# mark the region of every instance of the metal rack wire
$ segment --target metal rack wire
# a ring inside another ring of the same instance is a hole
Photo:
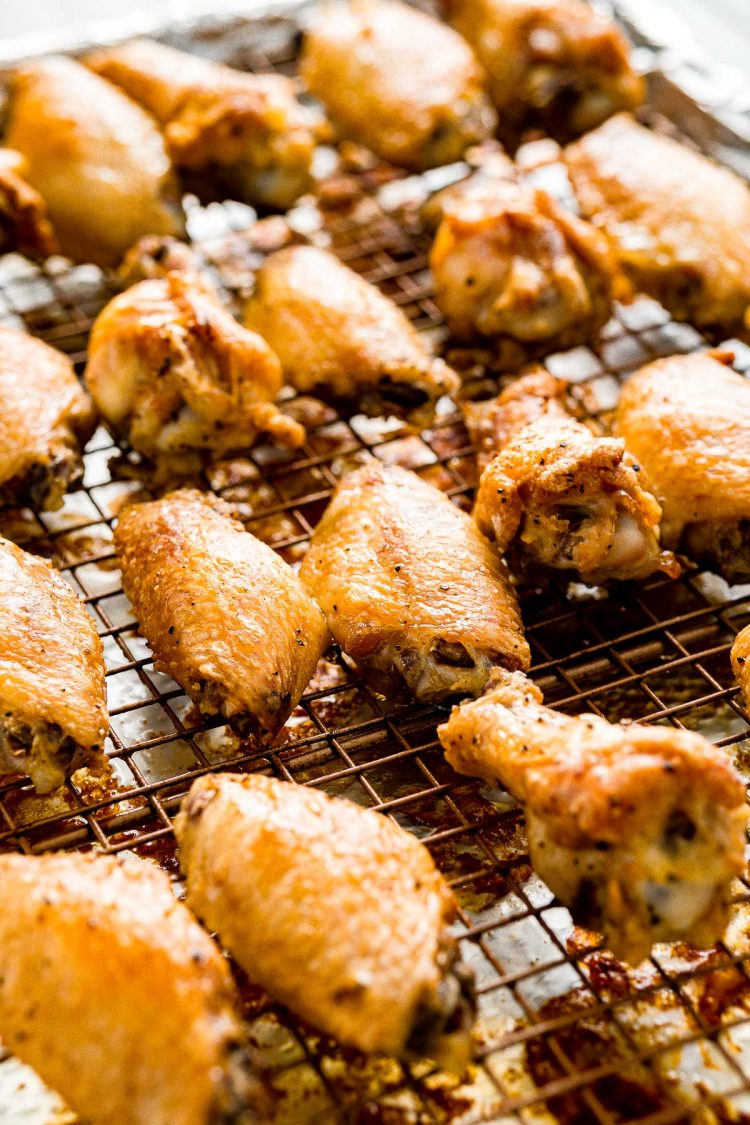
[[[404,697],[375,695],[340,652],[331,652],[276,743],[256,752],[198,716],[178,686],[155,671],[119,584],[110,533],[119,505],[144,483],[109,471],[118,446],[103,428],[87,446],[85,484],[57,513],[5,512],[1,532],[53,559],[85,602],[104,639],[108,669],[111,779],[78,774],[57,795],[39,799],[24,778],[0,783],[0,848],[36,852],[54,847],[130,851],[176,872],[170,821],[195,776],[216,769],[260,770],[380,809],[424,840],[459,897],[463,956],[476,973],[479,1001],[479,1064],[462,1086],[424,1066],[365,1059],[326,1040],[242,981],[247,1018],[281,1098],[279,1121],[296,1122],[424,1123],[548,1119],[609,1125],[622,1121],[733,1120],[750,1114],[750,885],[737,881],[735,915],[724,945],[706,953],[662,946],[637,970],[626,970],[573,925],[529,867],[518,807],[447,768],[434,735],[439,714]],[[690,570],[678,581],[656,578],[602,592],[566,590],[563,582],[523,593],[522,610],[534,658],[532,673],[551,704],[569,711],[591,710],[612,720],[628,717],[701,730],[743,763],[750,733],[727,659],[733,636],[750,618],[750,588],[729,588],[713,576]],[[341,473],[367,456],[408,465],[466,507],[476,479],[472,452],[456,407],[444,402],[431,429],[414,435],[390,419],[347,418],[308,403],[312,423],[305,448],[293,454],[266,447],[208,470],[202,482],[234,503],[247,526],[295,564]],[[367,195],[366,205],[329,213],[325,229],[337,253],[400,304],[421,330],[441,335],[426,265],[429,236]],[[0,260],[0,322],[24,327],[83,363],[91,320],[113,292],[109,279],[93,267],[50,261],[40,270],[13,256]],[[582,407],[597,418],[613,407],[621,375],[654,357],[701,346],[694,329],[674,324],[657,304],[645,299],[619,311],[595,348],[547,357],[549,369],[572,379]],[[191,214],[197,244],[232,293],[241,292],[248,234],[220,235],[243,220],[243,209],[214,207]],[[293,62],[292,27],[285,39],[273,28],[274,53],[250,61],[288,71]],[[736,345],[737,367],[750,370],[750,349]],[[477,368],[476,355],[454,357]]]

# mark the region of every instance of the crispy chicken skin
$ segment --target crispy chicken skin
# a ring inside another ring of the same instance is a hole
[[[734,674],[743,694],[746,707],[750,707],[750,625],[744,628],[737,636],[731,651],[731,661]]]
[[[543,705],[540,690],[522,674],[496,671],[485,696],[454,709],[448,722],[437,728],[448,762],[460,773],[500,783],[523,804],[531,859],[536,870],[581,925],[601,931],[615,955],[636,964],[649,953],[653,942],[681,940],[705,947],[720,938],[727,920],[731,880],[743,872],[746,816],[743,785],[726,755],[696,733],[669,728],[610,723],[593,715],[565,716]]]
[[[206,179],[220,188],[248,201],[285,210],[310,186],[316,119],[312,112],[297,101],[292,80],[279,75],[249,74],[144,38],[114,48],[100,51],[86,58],[87,66],[118,86],[154,116],[162,127],[170,154],[176,166]]]
[[[502,563],[470,518],[444,495],[410,471],[373,462],[343,478],[313,536],[299,576],[324,611],[335,640],[356,661],[374,672],[376,677],[401,676],[417,699],[435,702],[453,694],[479,694],[494,665],[527,669],[531,657],[523,633],[517,601]]]
[[[0,1032],[4,1045],[32,1067],[85,1119],[97,1125],[242,1125],[261,1120],[250,1110],[256,1096],[250,1078],[243,1075],[243,1033],[233,1007],[233,987],[226,960],[186,907],[175,900],[167,877],[145,861],[90,854],[61,854],[36,857],[0,855]]]
[[[448,26],[397,0],[353,0],[323,4],[313,16],[304,41],[300,71],[312,93],[322,101],[331,119],[342,134],[361,143],[387,161],[418,171],[459,160],[467,147],[491,136],[497,120],[485,89],[485,78],[468,44]]]
[[[91,333],[85,382],[102,416],[139,452],[154,460],[190,464],[202,455],[219,456],[248,449],[263,433],[284,446],[297,447],[304,441],[304,427],[281,412],[273,401],[283,383],[279,360],[262,337],[241,326],[222,306],[214,290],[196,275],[172,273],[139,283],[114,298],[98,316]]]
[[[333,799],[318,791],[256,774],[243,776],[204,776],[193,784],[175,824],[181,865],[187,879],[188,903],[255,981],[320,1030],[363,1052],[429,1058],[462,1074],[471,1055],[470,1028],[473,1011],[467,973],[457,963],[456,941],[448,928],[456,913],[455,900],[424,845],[386,817],[344,799]]]
[[[255,290],[245,310],[244,324],[265,338],[280,358],[286,378],[298,391],[350,403],[369,415],[397,414],[416,426],[427,424],[433,416],[435,401],[442,395],[456,392],[459,378],[443,361],[430,355],[424,342],[410,324],[403,312],[374,286],[325,251],[309,246],[292,246],[273,253],[257,273]]]
[[[471,424],[481,436],[483,460],[494,442],[499,453],[483,468],[473,515],[481,531],[495,541],[500,554],[510,551],[521,568],[533,564],[577,572],[583,581],[596,584],[612,579],[640,579],[660,569],[672,575],[680,573],[672,554],[661,550],[659,537],[660,507],[655,498],[640,485],[637,468],[622,439],[595,435],[587,426],[567,413],[562,401],[566,385],[538,367],[512,384],[492,403],[473,409]]]
[[[623,268],[637,287],[660,301],[676,319],[689,321],[700,327],[732,329],[741,325],[750,303],[750,188],[734,174],[677,142],[640,126],[627,114],[620,114],[565,150],[565,161],[584,215],[608,233],[615,243]]]
[[[117,270],[117,280],[122,288],[126,289],[144,280],[163,279],[170,273],[178,273],[184,281],[189,279],[205,286],[209,295],[215,295],[215,291],[205,277],[195,251],[185,242],[169,236],[146,235],[139,239],[129,248]]]
[[[305,592],[293,571],[274,551],[244,529],[224,502],[193,490],[178,490],[162,499],[129,508],[119,521],[113,538],[122,569],[124,591],[132,603],[141,630],[153,649],[156,669],[167,673],[181,685],[205,717],[221,715],[238,734],[269,737],[279,730],[305,690],[330,639],[322,613]]]
[[[430,264],[436,284],[436,300],[455,335],[461,338],[507,336],[523,342],[563,348],[592,338],[611,315],[612,296],[624,293],[615,255],[606,236],[564,208],[543,191],[534,191],[506,179],[483,184],[443,202],[443,217],[430,254]]]
[[[662,536],[664,544],[716,569],[728,582],[750,581],[750,382],[726,365],[732,358],[729,353],[715,352],[673,356],[645,366],[625,384],[615,417],[615,427],[641,465],[663,509]]]
[[[40,194],[25,180],[26,162],[21,154],[11,149],[0,147],[0,253],[16,251],[34,260],[44,259],[58,252],[57,238],[47,215],[46,205]]]
[[[500,139],[514,149],[528,129],[540,130],[559,140],[567,140],[597,126],[613,113],[640,105],[645,93],[644,81],[631,67],[628,42],[615,24],[597,14],[583,0],[445,0],[449,21],[470,43],[487,74],[489,93],[498,111]]]
[[[152,118],[120,91],[69,58],[53,56],[25,64],[15,75],[6,143],[23,154],[27,162],[27,181],[41,194],[64,253],[77,260],[114,266],[136,238],[147,233],[179,235],[184,229],[177,188],[161,134]]]
[[[28,773],[38,793],[49,793],[61,785],[66,776],[83,765],[99,766],[108,725],[103,649],[93,621],[70,586],[47,561],[27,553],[5,539],[0,539],[0,715],[0,772],[7,774]]]
[[[96,417],[92,402],[80,385],[70,360],[55,349],[24,333],[0,326],[0,506],[31,506],[48,510],[61,507],[67,488],[78,483],[84,474],[80,450],[95,430]]]

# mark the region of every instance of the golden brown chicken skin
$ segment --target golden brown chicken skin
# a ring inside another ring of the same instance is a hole
[[[402,311],[375,287],[325,251],[309,246],[292,246],[273,253],[257,273],[254,293],[246,307],[244,323],[265,338],[280,358],[286,378],[298,391],[353,405],[369,415],[392,414],[403,417],[417,427],[428,423],[433,415],[435,403],[441,395],[454,393],[460,384],[457,376],[441,359],[433,357]]]
[[[40,194],[25,180],[26,162],[21,154],[11,149],[0,147],[0,253],[16,251],[34,260],[41,260],[58,252],[57,238],[48,217],[46,205]]]
[[[721,937],[727,920],[732,879],[743,872],[746,817],[743,785],[726,755],[696,733],[669,728],[610,723],[593,715],[565,716],[545,706],[538,688],[522,674],[496,671],[485,696],[454,709],[448,722],[437,728],[448,761],[458,772],[503,785],[524,807],[531,860],[536,870],[581,925],[601,931],[614,954],[635,964],[649,953],[654,942],[680,940],[707,947]]]
[[[15,74],[6,143],[21,152],[27,161],[27,180],[43,197],[63,252],[76,260],[114,266],[137,237],[148,233],[180,235],[184,226],[177,188],[161,134],[153,119],[123,93],[71,59],[52,56],[23,65]]]
[[[509,552],[520,569],[537,565],[576,572],[582,580],[596,585],[610,580],[641,579],[660,569],[674,576],[680,572],[672,555],[661,549],[659,535],[661,510],[653,495],[642,488],[635,463],[622,439],[600,436],[566,412],[563,402],[566,385],[538,367],[515,382],[493,402],[472,412],[472,425],[483,432],[484,456],[493,443],[499,451],[482,471],[473,515],[482,532],[495,541],[499,553]]]
[[[591,339],[611,316],[612,296],[625,294],[616,258],[606,236],[556,203],[544,191],[533,191],[505,179],[454,196],[443,204],[443,217],[429,256],[436,287],[435,298],[455,336],[462,338],[506,336],[526,344],[538,343],[548,347],[567,347]]]
[[[70,360],[55,349],[24,333],[0,326],[0,506],[31,506],[42,509],[55,509],[61,507],[66,490],[80,482],[83,474],[81,450],[95,429],[96,415],[91,401],[80,385]]]
[[[251,1109],[257,1097],[251,1078],[244,1073],[242,1028],[233,1008],[234,992],[226,960],[186,907],[176,901],[167,876],[146,862],[91,854],[64,854],[35,857],[8,855],[0,856],[0,1033],[6,1047],[31,1066],[91,1125],[250,1125],[260,1120]]]
[[[219,938],[253,980],[317,1028],[364,1052],[429,1058],[462,1074],[470,1059],[471,1002],[467,975],[457,963],[456,941],[448,928],[457,912],[454,899],[425,846],[386,817],[343,799],[331,799],[322,792],[256,774],[247,776],[206,776],[195,782],[175,823],[181,865],[187,879],[189,905]]]
[[[0,772],[7,774],[28,773],[38,793],[48,793],[60,786],[69,774],[83,765],[99,766],[108,726],[103,649],[93,621],[71,587],[47,561],[27,553],[5,539],[0,539],[0,715]]]
[[[490,95],[498,111],[500,138],[514,149],[528,129],[538,130],[564,141],[595,127],[612,114],[641,104],[645,91],[644,81],[632,68],[627,40],[619,29],[581,0],[446,0],[449,21],[470,42],[487,74]]]
[[[730,582],[750,580],[750,382],[727,366],[732,355],[715,352],[673,356],[645,366],[626,383],[616,412],[615,427],[641,465],[663,509],[662,536],[664,544],[714,568]]]
[[[249,449],[263,433],[283,446],[296,447],[304,442],[305,428],[281,412],[273,401],[283,384],[279,360],[263,338],[243,327],[223,308],[215,292],[195,274],[171,272],[165,277],[143,281],[115,297],[98,316],[91,332],[85,382],[102,417],[137,450],[155,461],[188,467],[203,457],[218,456]]]
[[[119,521],[113,541],[122,567],[123,588],[131,601],[141,630],[154,652],[156,668],[171,676],[184,689],[205,717],[221,715],[239,735],[272,736],[280,729],[305,690],[330,639],[322,613],[306,593],[288,564],[231,517],[229,506],[211,496],[183,489],[158,500],[129,508]]]
[[[743,694],[746,707],[750,707],[750,626],[746,626],[737,636],[731,651],[731,661],[734,674]]]
[[[184,282],[189,279],[205,285],[207,293],[214,295],[215,291],[204,275],[196,252],[185,242],[170,236],[146,235],[139,239],[129,248],[117,270],[117,280],[122,288],[126,289],[144,280],[165,279],[169,273],[178,273]]]
[[[280,75],[243,73],[236,69],[142,38],[89,56],[85,61],[95,72],[117,85],[155,117],[163,129],[169,152],[176,166],[221,189],[248,201],[285,210],[310,186],[316,122],[314,115],[297,101],[292,81]]]
[[[750,188],[737,176],[680,143],[642,127],[629,115],[622,113],[565,150],[565,161],[584,215],[608,233],[614,242],[624,270],[639,289],[659,300],[675,318],[708,328],[729,329],[739,327],[750,305]]]
[[[497,119],[486,92],[484,75],[467,43],[448,26],[397,0],[353,0],[349,3],[334,2],[322,5],[313,16],[305,38],[300,71],[312,93],[323,102],[331,120],[342,134],[363,144],[385,160],[418,171],[459,160],[467,147],[492,135]]]
[[[494,665],[526,669],[531,657],[523,633],[517,601],[502,563],[470,518],[444,495],[410,471],[373,462],[343,478],[313,536],[299,576],[322,608],[334,638],[345,652],[380,678],[401,677],[418,700],[437,701],[452,695],[479,694]]]

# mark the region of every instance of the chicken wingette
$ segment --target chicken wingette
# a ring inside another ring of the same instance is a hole
[[[0,253],[16,251],[31,259],[40,260],[58,252],[57,238],[48,217],[46,204],[40,195],[25,179],[26,161],[21,154],[11,149],[0,147]]]
[[[4,539],[0,539],[0,710],[0,774],[27,773],[39,793],[47,793],[60,786],[68,775],[83,765],[98,766],[102,761],[102,752],[108,727],[103,649],[93,621],[71,587],[47,561],[26,552]]]
[[[510,148],[515,148],[527,130],[538,130],[564,141],[595,127],[618,110],[634,108],[642,102],[645,92],[644,80],[631,66],[628,42],[618,27],[581,0],[445,0],[449,21],[470,42],[487,74],[490,95],[498,111],[500,137]]]
[[[205,717],[221,715],[240,736],[269,737],[279,730],[305,690],[330,639],[322,613],[305,592],[294,572],[275,552],[232,519],[228,505],[214,497],[191,490],[179,490],[160,500],[127,508],[115,529],[114,544],[121,565],[124,591],[132,603],[141,630],[154,652],[155,666],[180,684]]]
[[[731,662],[735,677],[741,689],[746,707],[750,707],[750,625],[744,628],[737,636],[731,651]]]
[[[653,362],[640,370],[625,384],[613,423],[633,456],[637,458],[662,508],[662,538],[665,545],[713,568],[730,582],[750,581],[750,382],[726,365],[732,358],[728,353],[717,352],[675,356]]]
[[[622,113],[565,150],[565,162],[584,215],[608,233],[614,242],[623,268],[637,288],[657,299],[675,318],[708,328],[730,330],[740,327],[750,305],[750,188],[739,177],[678,142],[642,127],[626,114]]]
[[[726,754],[696,733],[667,727],[613,724],[593,715],[564,715],[544,706],[539,689],[522,674],[496,671],[485,696],[460,705],[437,731],[448,761],[458,772],[500,784],[519,800],[525,812],[531,862],[540,876],[571,911],[575,922],[603,933],[605,942],[618,957],[637,964],[656,942],[680,940],[707,947],[721,937],[727,920],[733,879],[743,873],[747,815],[743,785]]]
[[[285,210],[311,185],[311,164],[314,150],[316,117],[297,100],[292,80],[276,74],[250,74],[151,40],[140,39],[92,54],[85,61],[94,71],[115,84],[153,115],[161,126],[174,164],[215,189],[248,201]]]
[[[503,564],[469,516],[454,505],[444,494],[409,471],[372,462],[344,477],[316,529],[299,573],[304,585],[322,607],[335,640],[348,655],[373,673],[376,680],[403,679],[417,699],[435,702],[452,695],[479,694],[496,664],[513,669],[529,667],[530,653],[523,634],[518,605]]]
[[[674,576],[680,570],[670,552],[661,550],[659,532],[661,510],[656,499],[640,485],[637,466],[623,439],[596,435],[590,428],[567,413],[562,401],[566,385],[538,367],[519,379],[492,402],[469,412],[470,424],[480,435],[484,461],[491,446],[499,450],[482,471],[473,515],[481,531],[494,540],[501,555],[508,551],[519,568],[537,565],[576,572],[585,583],[598,584],[611,579],[639,579],[661,569]]]
[[[257,273],[254,293],[246,307],[244,323],[265,338],[280,358],[286,379],[299,391],[350,404],[370,415],[391,414],[402,416],[417,427],[429,423],[438,397],[458,390],[459,378],[441,359],[433,357],[402,311],[375,287],[325,251],[309,246],[293,246],[273,253]]]
[[[0,1029],[3,1045],[32,1067],[91,1125],[249,1125],[261,1120],[252,1109],[259,1104],[259,1086],[245,1069],[243,1030],[233,1008],[234,992],[228,965],[215,945],[185,906],[176,901],[167,877],[147,862],[90,854],[28,856],[0,855]]]
[[[81,448],[95,431],[96,417],[92,402],[80,385],[70,360],[57,350],[22,332],[0,326],[0,506],[32,506],[43,509],[55,509],[61,507],[66,489],[80,482],[83,475]]]
[[[297,447],[304,441],[304,427],[281,412],[273,401],[282,386],[282,369],[277,357],[261,337],[241,326],[221,304],[215,292],[197,274],[170,272],[164,277],[142,281],[111,300],[97,317],[91,333],[85,382],[102,416],[137,450],[152,460],[178,467],[196,464],[205,456],[220,456],[249,449],[263,433],[284,446]]]
[[[25,156],[27,181],[42,195],[63,252],[76,260],[115,266],[128,247],[140,236],[148,233],[180,235],[184,226],[177,187],[161,134],[154,120],[122,92],[71,59],[53,56],[26,63],[14,76],[6,143]]]
[[[455,900],[424,845],[384,816],[343,799],[333,799],[319,791],[255,774],[246,776],[205,776],[193,784],[175,824],[181,866],[186,876],[189,904],[255,982],[320,1030],[357,1049],[409,1058],[426,1057],[461,1074],[470,1060],[472,1005],[468,976],[457,961],[456,941],[449,928],[456,913]]]
[[[555,202],[546,192],[530,190],[505,178],[447,198],[442,206],[442,220],[429,256],[436,287],[435,298],[454,334],[460,338],[506,336],[525,343],[539,343],[548,348],[573,346],[594,336],[611,315],[613,295],[624,295],[623,281],[608,237]]]
[[[486,93],[485,78],[469,46],[454,30],[428,15],[397,0],[356,0],[324,4],[314,13],[306,32],[300,70],[311,92],[322,101],[331,120],[343,135],[358,141],[387,161],[418,171],[459,160],[467,147],[492,135],[497,118]]]

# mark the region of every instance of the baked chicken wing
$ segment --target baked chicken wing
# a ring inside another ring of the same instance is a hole
[[[485,456],[494,443],[498,451],[482,472],[473,516],[482,532],[494,540],[501,555],[509,550],[521,567],[533,564],[577,572],[583,581],[596,584],[612,579],[640,579],[660,569],[673,575],[680,572],[672,555],[661,549],[659,536],[660,508],[654,497],[641,486],[636,465],[622,439],[595,435],[590,428],[567,413],[562,401],[566,385],[538,367],[512,384],[494,401],[471,412],[471,424],[479,434]]]
[[[548,347],[568,347],[591,338],[611,316],[612,296],[624,294],[616,257],[606,236],[556,203],[544,191],[532,191],[505,178],[454,196],[443,203],[443,216],[429,257],[436,287],[435,298],[455,335],[461,338],[507,336],[525,343],[540,343]]]
[[[304,585],[322,607],[335,640],[347,654],[381,677],[401,677],[418,700],[437,701],[454,694],[479,694],[494,665],[527,669],[531,657],[523,633],[517,602],[503,564],[471,520],[442,493],[407,470],[372,462],[344,477],[316,529],[299,573]]]
[[[47,561],[27,553],[5,539],[0,539],[0,704],[0,772],[7,774],[28,773],[38,793],[48,793],[61,785],[66,776],[83,765],[99,765],[108,725],[103,649],[93,621],[70,586]]]
[[[273,400],[282,386],[281,363],[265,341],[236,322],[205,282],[196,275],[170,272],[167,276],[143,281],[115,297],[98,316],[91,332],[85,382],[102,416],[137,450],[156,461],[190,465],[204,455],[220,456],[250,448],[262,433],[285,446],[298,447],[304,440],[304,427],[279,411]]]
[[[0,326],[0,506],[32,506],[44,509],[55,509],[61,506],[66,489],[79,482],[83,474],[81,449],[95,429],[96,418],[92,403],[80,385],[70,360],[55,349],[24,333]]]
[[[750,707],[750,626],[746,626],[737,636],[731,651],[731,662],[735,677],[741,689],[745,702],[746,707]]]
[[[487,74],[490,95],[498,111],[500,138],[513,149],[528,129],[538,130],[563,141],[593,128],[617,111],[636,107],[644,99],[644,81],[631,67],[628,42],[614,23],[594,12],[584,0],[447,0],[446,6],[451,24],[470,42]]]
[[[15,74],[6,143],[25,156],[27,181],[42,195],[63,252],[76,260],[114,266],[137,237],[147,233],[180,235],[184,228],[178,192],[162,136],[152,118],[116,88],[71,59],[54,56],[27,63]]]
[[[725,352],[673,356],[645,366],[626,383],[615,415],[615,428],[642,466],[663,510],[661,530],[664,544],[710,566],[731,582],[750,581],[750,382],[724,363],[732,358]]]
[[[565,150],[565,161],[584,215],[611,235],[624,270],[639,289],[657,299],[677,319],[688,320],[700,327],[732,329],[741,325],[750,304],[750,188],[734,174],[674,140],[644,128],[622,113]]]
[[[453,29],[399,0],[354,0],[324,4],[313,16],[304,44],[300,70],[312,93],[322,101],[330,117],[341,133],[363,144],[387,161],[418,171],[459,160],[467,147],[492,135],[497,118],[485,90],[485,78],[469,46]]]
[[[279,730],[304,691],[330,639],[322,613],[306,593],[292,570],[276,553],[231,518],[229,507],[214,497],[191,490],[179,490],[160,500],[128,508],[118,523],[113,541],[121,564],[124,591],[132,602],[140,628],[154,651],[156,669],[165,672],[181,685],[205,717],[221,715],[239,735],[271,736]]]
[[[299,391],[353,404],[369,415],[392,414],[405,417],[417,427],[429,423],[436,401],[441,395],[456,392],[459,378],[441,359],[433,357],[402,311],[376,288],[330,254],[311,246],[292,246],[273,253],[257,273],[255,291],[246,308],[244,323],[266,339],[280,358],[287,380]]]
[[[607,944],[618,957],[637,964],[656,942],[681,940],[705,947],[720,938],[727,920],[731,883],[744,869],[746,811],[743,785],[726,755],[696,733],[659,726],[613,725],[594,715],[565,716],[543,705],[540,691],[522,674],[496,671],[485,696],[460,705],[437,731],[448,761],[458,772],[503,785],[524,807],[531,860],[537,871],[581,925],[603,932]]]
[[[32,259],[44,259],[58,251],[57,238],[47,215],[46,204],[37,191],[25,180],[26,162],[21,154],[11,149],[0,147],[0,253],[16,251]]]
[[[244,1073],[243,1032],[233,1008],[233,987],[226,960],[186,907],[176,901],[166,876],[146,862],[91,854],[62,854],[37,857],[0,856],[0,1032],[4,1045],[36,1070],[82,1117],[96,1125],[216,1125],[219,1121],[247,1125],[260,1120],[251,1109],[258,1097],[252,1078]]]
[[[255,774],[247,776],[206,776],[195,782],[175,823],[181,865],[187,879],[189,904],[255,981],[319,1029],[360,1050],[407,1057],[427,1057],[461,1074],[470,1060],[472,1006],[467,976],[457,961],[456,942],[448,927],[455,914],[455,901],[425,846],[386,817],[343,799],[332,799],[319,791]]]
[[[311,185],[311,163],[314,150],[316,118],[312,112],[298,102],[292,81],[280,75],[248,73],[142,38],[87,57],[87,65],[120,88],[153,115],[162,127],[174,165],[241,199],[282,209],[289,207]]]

